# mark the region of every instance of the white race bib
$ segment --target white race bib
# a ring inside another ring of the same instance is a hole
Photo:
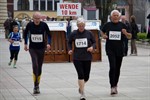
[[[43,35],[41,34],[31,34],[31,41],[34,42],[43,42]]]
[[[87,38],[83,38],[81,39],[76,39],[75,42],[76,47],[79,48],[88,47]]]
[[[12,44],[12,46],[20,46],[20,42],[18,41],[14,41]]]
[[[117,31],[110,31],[109,34],[109,40],[121,40],[121,32]]]

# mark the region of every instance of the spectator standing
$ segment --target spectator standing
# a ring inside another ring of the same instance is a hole
[[[124,48],[125,46],[124,56],[127,56],[128,54],[128,38],[125,38],[124,41]],[[130,32],[130,25],[128,21],[127,21],[125,16],[122,16],[121,19],[122,23],[124,23],[127,27]]]
[[[131,43],[131,54],[129,55],[132,55],[137,56],[138,54],[137,53],[137,49],[136,44],[137,34],[139,31],[138,27],[136,23],[136,19],[134,15],[133,14],[130,18],[131,34],[132,34]]]
[[[148,27],[147,38],[150,39],[150,13],[147,17],[148,21],[149,19]],[[149,41],[150,43],[150,40]]]
[[[3,25],[5,29],[5,38],[7,39],[10,32],[9,33],[10,28],[10,24],[12,20],[12,18],[7,18],[4,23]]]
[[[17,26],[16,25],[18,26],[18,24],[15,19],[13,19],[10,24],[10,28],[9,31],[10,33],[13,32],[13,26]],[[19,29],[18,28],[18,30],[19,30]]]
[[[19,23],[18,18],[15,18],[16,23],[17,21],[18,27],[19,32],[20,30],[20,21]]]
[[[23,19],[21,23],[23,35],[23,39],[24,37],[24,32],[26,28],[26,26],[29,22],[29,20],[26,16],[25,19]]]

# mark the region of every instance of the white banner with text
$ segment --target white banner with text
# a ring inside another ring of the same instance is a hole
[[[81,16],[81,3],[57,3],[57,16]]]

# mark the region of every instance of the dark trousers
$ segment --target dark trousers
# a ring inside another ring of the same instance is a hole
[[[8,39],[8,36],[10,32],[9,33],[9,29],[5,29],[5,39]]]
[[[128,54],[128,40],[127,38],[124,42],[124,55],[127,56]]]
[[[29,49],[30,54],[32,61],[33,75],[34,85],[35,87],[39,85],[42,72],[42,66],[44,58],[44,55],[45,49]]]
[[[131,54],[137,54],[137,50],[136,43],[136,39],[131,39]]]
[[[17,60],[18,58],[18,56],[19,50],[10,50],[10,60],[14,60],[12,59]]]
[[[91,61],[82,61],[74,60],[73,62],[76,69],[78,76],[79,81],[80,80],[84,79],[84,80],[86,83],[89,79],[91,67]]]
[[[113,87],[117,86],[119,79],[121,66],[123,57],[119,56],[112,55],[108,55],[109,64],[110,68],[109,73],[109,79],[111,87]]]

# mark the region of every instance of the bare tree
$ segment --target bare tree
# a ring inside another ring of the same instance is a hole
[[[127,0],[127,2],[129,6],[129,16],[133,15],[133,0]]]
[[[112,3],[111,5],[112,1],[115,1],[113,0],[95,0],[96,7],[99,9],[99,18],[102,22],[102,24],[106,22],[107,20],[107,18],[109,14],[112,7]]]
[[[113,9],[113,2],[117,2],[117,0],[94,0],[97,8],[99,9],[99,19],[103,20],[102,21],[102,24],[106,22],[107,21],[107,17],[112,9]],[[130,17],[133,13],[133,0],[126,0],[129,6],[129,15]]]

